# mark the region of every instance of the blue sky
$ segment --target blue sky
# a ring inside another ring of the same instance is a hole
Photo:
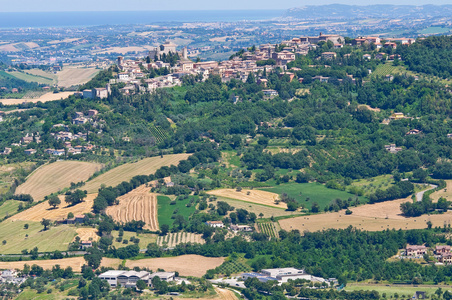
[[[20,0],[16,1],[6,0],[0,0],[0,12],[46,11],[126,11],[149,10],[203,10],[240,9],[244,10],[249,9],[284,9],[306,5],[319,5],[336,3],[357,5],[378,4],[408,4],[412,5],[435,4],[452,4],[452,0],[346,0],[281,0],[277,1],[273,0],[158,0],[86,0]]]

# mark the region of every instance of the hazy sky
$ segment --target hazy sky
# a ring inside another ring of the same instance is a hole
[[[452,0],[346,0],[281,0],[277,1],[273,0],[158,0],[75,0],[19,0],[15,1],[9,0],[0,0],[0,12],[48,11],[127,11],[150,10],[198,10],[237,9],[284,9],[306,5],[319,5],[336,3],[357,5],[380,4],[408,4],[412,5],[435,4],[452,4]]]

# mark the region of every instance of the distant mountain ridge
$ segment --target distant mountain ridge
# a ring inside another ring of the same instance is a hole
[[[420,6],[410,5],[383,5],[385,4],[363,6],[338,4],[330,4],[332,5],[307,6],[292,8],[286,11],[283,17],[287,18],[302,19],[360,19],[377,18],[381,19],[387,18],[391,19],[398,18],[417,18],[427,19],[443,17],[450,17],[452,14],[452,5],[424,5]]]

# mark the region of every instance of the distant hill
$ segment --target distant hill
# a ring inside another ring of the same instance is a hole
[[[282,16],[297,19],[363,19],[374,18],[383,19],[387,18],[392,19],[396,18],[400,19],[409,18],[417,18],[428,19],[442,17],[449,17],[452,13],[452,5],[425,5],[421,6],[407,5],[374,5],[364,6],[335,4],[330,5],[312,6],[306,6],[290,9]]]

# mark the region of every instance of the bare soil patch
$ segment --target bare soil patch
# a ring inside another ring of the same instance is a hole
[[[130,268],[137,267],[145,267],[151,269],[155,271],[159,268],[163,269],[166,271],[178,271],[181,276],[191,276],[200,277],[204,275],[209,269],[213,269],[219,266],[224,262],[225,258],[222,257],[218,258],[205,257],[198,255],[182,255],[182,256],[166,258],[156,258],[128,261],[126,262],[126,266]]]
[[[70,186],[71,182],[77,183],[75,182],[85,181],[93,174],[101,168],[102,164],[77,161],[59,161],[39,168],[29,176],[25,183],[19,186],[16,191],[16,194],[30,194],[37,201],[43,200],[45,196],[49,195],[62,189]]]
[[[140,220],[145,222],[146,224],[144,228],[153,231],[159,230],[159,226],[157,216],[157,200],[156,195],[150,193],[150,188],[143,185],[118,198],[120,204],[108,207],[106,212],[116,221],[126,223],[135,220]]]
[[[209,191],[208,193],[216,196],[239,200],[253,203],[266,205],[274,207],[282,208],[286,209],[287,207],[286,203],[281,202],[277,205],[274,201],[279,199],[279,195],[274,193],[258,190],[246,190],[244,189],[238,192],[234,189],[220,189],[218,190]]]

